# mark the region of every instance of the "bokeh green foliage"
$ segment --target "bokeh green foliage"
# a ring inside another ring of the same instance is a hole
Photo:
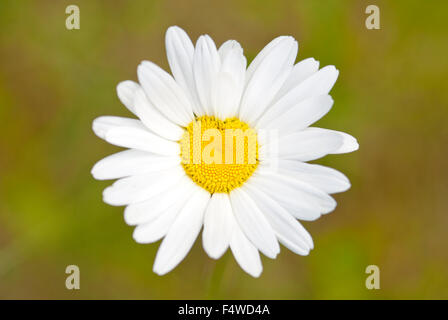
[[[448,174],[446,166],[448,138],[447,119],[448,35],[446,21],[448,2],[324,0],[250,1],[161,0],[123,1],[90,0],[30,1],[1,0],[0,8],[0,298],[104,298],[191,299],[204,298],[333,299],[448,298],[448,256],[446,230],[448,226]],[[334,64],[341,72],[332,93],[336,105],[318,125],[351,133],[360,141],[360,150],[353,154],[328,156],[321,161],[346,173],[353,183],[350,191],[336,196],[338,207],[334,212],[316,221],[304,224],[314,237],[315,248],[308,257],[296,256],[284,248],[276,261],[263,258],[264,271],[260,279],[253,279],[240,270],[229,252],[219,261],[208,259],[199,240],[182,264],[169,274],[160,278],[151,271],[158,244],[140,245],[132,240],[132,230],[122,219],[123,208],[102,204],[101,192],[110,182],[94,181],[89,172],[96,160],[119,150],[95,137],[91,129],[91,120],[100,115],[131,115],[117,100],[115,89],[117,83],[126,79],[136,79],[136,67],[142,59],[150,60],[168,69],[164,48],[164,32],[169,25],[180,25],[195,39],[202,33],[209,33],[219,44],[231,38],[241,42],[250,61],[273,36],[292,34],[299,42],[299,59],[314,57],[323,65]],[[65,266],[75,264],[81,268],[81,291],[65,290]],[[365,269],[371,263],[381,268],[381,290],[368,291],[365,287]],[[364,25],[367,4],[377,4],[381,10],[381,30],[367,30]],[[65,29],[65,7],[76,3],[81,9],[81,30]]]

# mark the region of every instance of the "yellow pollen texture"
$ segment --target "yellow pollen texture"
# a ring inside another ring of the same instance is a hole
[[[212,116],[203,116],[195,119],[187,126],[183,136],[179,142],[181,147],[181,151],[182,165],[187,175],[197,184],[211,193],[227,193],[243,184],[253,173],[258,165],[258,145],[256,132],[245,123],[236,118],[229,118],[224,121]]]

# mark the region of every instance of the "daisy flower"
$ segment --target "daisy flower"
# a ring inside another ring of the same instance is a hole
[[[225,41],[218,49],[209,35],[200,36],[195,45],[181,28],[175,26],[168,29],[166,35],[166,50],[172,76],[150,61],[144,61],[137,67],[138,82],[126,81],[117,84],[118,99],[139,119],[110,116],[101,116],[93,121],[93,130],[97,136],[114,145],[130,149],[104,158],[93,166],[92,173],[96,179],[119,179],[103,191],[103,201],[111,205],[126,206],[124,216],[126,223],[136,227],[132,236],[139,243],[151,243],[163,239],[156,256],[153,271],[160,275],[168,273],[182,261],[192,247],[202,228],[202,242],[204,250],[212,259],[219,259],[229,247],[242,270],[257,278],[263,270],[259,252],[270,258],[275,258],[280,251],[280,244],[300,255],[307,255],[313,247],[312,238],[298,220],[314,220],[336,208],[336,201],[329,195],[346,190],[351,186],[346,176],[331,168],[306,162],[331,154],[347,153],[359,149],[356,139],[346,133],[310,126],[326,114],[334,103],[329,93],[338,76],[338,71],[333,65],[319,69],[319,63],[311,58],[295,63],[299,43],[289,36],[280,36],[265,46],[248,67],[242,48],[236,40]]]

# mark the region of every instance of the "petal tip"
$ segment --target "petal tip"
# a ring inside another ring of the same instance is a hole
[[[261,276],[263,269],[264,268],[262,268],[252,271],[248,272],[250,271],[246,271],[249,275],[255,278],[259,278]]]
[[[158,261],[156,256],[156,261],[154,262],[153,271],[156,274],[160,276],[162,276],[170,272],[172,270],[165,267],[165,269]]]
[[[96,163],[92,168],[90,172],[94,179],[99,180],[101,180],[99,175],[98,172],[98,163]]]

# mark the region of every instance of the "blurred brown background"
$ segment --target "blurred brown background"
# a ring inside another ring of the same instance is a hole
[[[358,299],[448,298],[448,266],[447,233],[448,221],[447,118],[448,34],[446,18],[448,1],[319,1],[237,1],[157,1],[153,0],[131,1],[72,0],[68,1],[23,1],[1,0],[0,8],[0,298],[117,299],[189,299],[210,298],[259,299]],[[299,60],[313,56],[323,65],[334,64],[341,72],[332,93],[335,103],[333,110],[318,125],[345,131],[358,138],[360,150],[352,154],[329,156],[320,162],[345,172],[352,182],[352,190],[336,196],[338,207],[334,212],[314,222],[304,223],[314,238],[315,248],[308,257],[297,256],[283,248],[277,260],[263,259],[264,271],[260,279],[253,279],[240,269],[229,252],[217,262],[207,257],[198,240],[188,257],[172,272],[160,278],[151,271],[158,244],[141,245],[132,241],[132,229],[123,222],[121,207],[110,207],[101,201],[101,192],[110,182],[95,181],[90,174],[91,166],[101,158],[119,150],[95,137],[91,129],[92,119],[103,114],[131,116],[116,98],[115,85],[122,80],[135,79],[137,64],[145,58],[167,69],[163,35],[170,24],[182,26],[194,40],[206,32],[219,44],[228,39],[236,39],[242,44],[249,60],[276,35],[293,35],[299,42]],[[79,265],[81,272],[81,290],[71,292],[65,288],[65,267],[70,264]],[[366,30],[364,9],[370,4],[377,4],[381,11],[381,30]],[[381,268],[381,290],[367,290],[365,268],[372,263]],[[71,4],[80,6],[81,30],[67,30],[65,8]]]

